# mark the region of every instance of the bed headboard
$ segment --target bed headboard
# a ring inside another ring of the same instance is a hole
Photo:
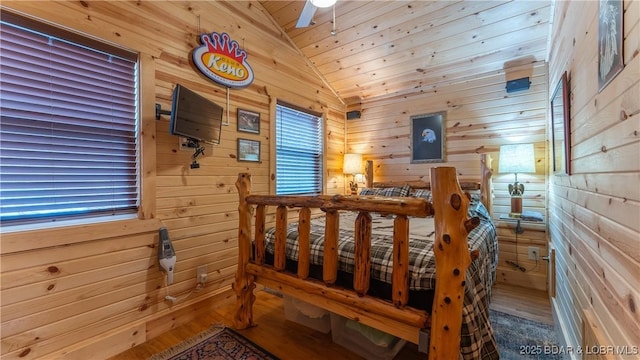
[[[492,159],[489,154],[482,154],[480,161],[481,178],[478,182],[474,181],[469,181],[459,182],[463,191],[474,191],[479,190],[481,200],[491,215],[492,199],[493,199],[492,172],[491,165]],[[365,169],[366,181],[366,187],[371,188],[396,187],[408,185],[413,189],[431,189],[430,183],[420,180],[397,181],[391,182],[375,182],[373,175],[373,160],[367,160]]]

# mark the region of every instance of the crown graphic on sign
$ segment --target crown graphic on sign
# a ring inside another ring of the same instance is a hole
[[[250,85],[253,81],[254,75],[251,67],[247,61],[247,52],[239,47],[238,42],[231,39],[227,33],[218,33],[214,32],[210,34],[202,34],[200,37],[202,44],[194,49],[192,55],[194,63],[199,70],[206,76],[212,80],[227,87],[240,88]]]
[[[206,45],[209,53],[216,53],[230,57],[240,63],[243,63],[247,55],[246,51],[240,49],[237,41],[231,40],[229,35],[226,33],[219,34],[214,32],[210,35],[206,34],[202,34],[201,37],[202,42]]]

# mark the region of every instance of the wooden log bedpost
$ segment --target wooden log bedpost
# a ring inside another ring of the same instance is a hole
[[[492,157],[488,154],[481,154],[481,201],[485,206],[490,215],[491,214],[492,208],[493,193],[492,180],[492,176],[493,172],[492,167]]]
[[[249,173],[240,173],[236,183],[239,195],[239,224],[238,241],[239,245],[238,258],[238,266],[233,287],[237,297],[235,312],[233,318],[233,326],[237,329],[244,329],[254,325],[252,308],[255,298],[253,291],[255,287],[254,279],[254,275],[248,274],[246,270],[251,256],[251,208],[245,198],[250,194],[251,186]]]
[[[373,187],[373,161],[371,160],[367,160],[365,166],[365,178],[366,184],[365,186],[369,188]]]
[[[436,285],[432,311],[429,353],[429,359],[459,359],[460,348],[463,305],[466,273],[471,261],[467,239],[468,233],[473,227],[474,221],[467,219],[469,199],[462,191],[457,180],[456,168],[452,167],[438,167],[430,169],[436,238],[434,245],[436,268]],[[439,269],[451,269],[443,272]],[[474,220],[476,226],[478,218]]]

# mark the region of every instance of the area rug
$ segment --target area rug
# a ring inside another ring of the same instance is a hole
[[[225,327],[221,324],[215,324],[209,329],[183,342],[149,358],[149,360],[248,360],[277,360],[278,358],[268,352],[233,330]]]
[[[564,355],[560,353],[564,350],[558,344],[558,338],[553,326],[538,322],[533,321],[493,310],[490,310],[490,317],[492,326],[498,345],[501,359],[507,360],[516,359],[565,359]]]

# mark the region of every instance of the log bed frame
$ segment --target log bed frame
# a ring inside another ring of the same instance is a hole
[[[479,222],[478,218],[467,219],[469,200],[463,192],[457,179],[456,169],[452,167],[437,167],[430,170],[433,202],[429,203],[425,199],[338,195],[332,196],[285,196],[251,195],[250,173],[239,174],[236,184],[239,194],[239,260],[233,288],[237,298],[233,320],[233,328],[242,329],[254,326],[252,305],[255,300],[254,289],[257,283],[380,330],[418,344],[421,329],[430,328],[429,359],[459,359],[465,274],[473,256],[468,249],[467,235]],[[409,293],[408,266],[409,217],[426,217],[433,215],[435,224],[435,240],[436,284],[432,314],[407,306]],[[394,253],[392,291],[392,302],[367,296],[370,274],[370,257],[371,211],[396,215],[394,222]],[[334,286],[337,276],[337,250],[340,209],[359,212],[355,225],[355,262],[353,290]],[[320,209],[326,213],[323,277],[323,282],[309,278],[309,240],[311,209]],[[299,208],[299,256],[297,274],[285,272],[285,254],[288,208]],[[274,266],[264,264],[266,206],[276,206]],[[480,185],[483,202],[490,207],[490,158],[483,154]],[[255,239],[252,239],[251,226],[254,205],[255,207]],[[255,240],[255,253],[252,258],[252,241]]]

